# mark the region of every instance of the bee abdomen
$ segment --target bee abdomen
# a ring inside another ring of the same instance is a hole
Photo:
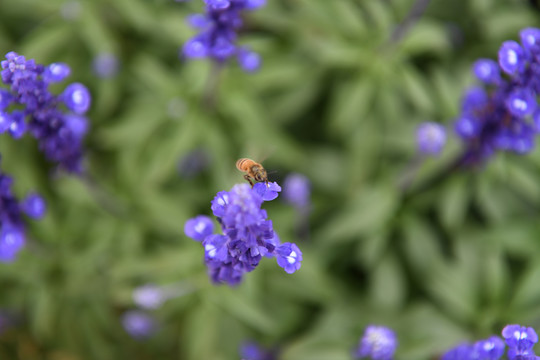
[[[246,158],[242,158],[238,160],[237,159],[236,165],[237,169],[244,172],[248,171],[248,170],[253,162],[251,159]]]

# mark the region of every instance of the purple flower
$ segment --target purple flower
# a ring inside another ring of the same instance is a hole
[[[290,243],[283,243],[277,247],[275,251],[277,260],[279,266],[283,268],[287,273],[292,274],[300,268],[302,259],[302,254],[296,244]]]
[[[538,342],[538,336],[533,328],[529,327],[522,326],[516,324],[505,326],[502,331],[502,335],[505,341],[509,348],[509,358],[512,359],[519,355],[528,355],[531,351],[534,344]],[[514,357],[510,357],[510,353],[512,353]]]
[[[45,82],[60,82],[66,79],[70,75],[71,71],[70,67],[66,64],[62,63],[53,63],[46,67],[43,73],[43,78]]]
[[[262,200],[266,201],[270,201],[276,199],[278,196],[278,192],[282,191],[281,190],[281,187],[275,182],[270,182],[266,183],[264,182],[254,183],[253,190],[255,191],[261,196]]]
[[[21,207],[23,212],[28,216],[34,219],[41,219],[44,215],[46,211],[46,205],[45,201],[42,196],[34,192],[27,195],[23,201]]]
[[[521,31],[520,35],[523,46],[514,41],[505,41],[499,50],[498,63],[488,59],[479,59],[473,67],[473,71],[477,78],[484,83],[484,88],[476,87],[466,92],[462,102],[462,110],[454,125],[455,131],[464,143],[465,147],[464,165],[473,165],[485,162],[497,151],[509,151],[521,154],[530,153],[534,148],[538,126],[536,122],[537,108],[537,99],[540,92],[540,60],[537,56],[539,52],[540,29],[528,28]]]
[[[398,344],[396,335],[393,330],[383,326],[369,325],[366,328],[355,353],[355,358],[370,358],[374,360],[392,360]]]
[[[428,155],[437,155],[440,153],[446,142],[446,132],[445,127],[437,123],[431,122],[423,122],[417,129],[416,135],[417,143],[418,148],[421,153]]]
[[[526,60],[524,52],[520,45],[514,41],[505,41],[499,50],[498,57],[499,55],[499,64],[502,70],[508,74],[511,75],[524,70]]]
[[[94,72],[98,77],[103,78],[111,78],[117,75],[119,68],[119,63],[118,58],[114,55],[110,53],[100,53],[93,59],[92,66]]]
[[[133,299],[136,305],[142,308],[147,309],[157,309],[166,301],[168,297],[166,292],[164,288],[153,284],[147,284],[136,288],[133,292]]]
[[[209,235],[213,234],[213,221],[207,216],[201,215],[194,218],[187,220],[184,226],[184,231],[187,236],[197,241],[202,241]]]
[[[279,244],[279,240],[273,230],[272,222],[267,219],[267,212],[260,207],[266,199],[274,199],[281,189],[277,183],[258,183],[252,188],[246,184],[235,185],[231,190],[218,192],[212,202],[211,208],[221,227],[223,234],[214,234],[210,226],[211,220],[204,216],[198,216],[187,221],[184,228],[187,235],[197,241],[202,241],[205,254],[205,260],[211,280],[215,283],[226,283],[230,285],[235,285],[241,282],[244,274],[255,269],[263,256],[267,257],[276,256],[279,265],[285,269],[288,273],[292,273],[300,268],[302,254],[296,245],[289,243]]]
[[[283,186],[283,196],[286,201],[299,209],[306,209],[310,204],[311,185],[309,179],[305,176],[301,174],[297,173],[291,173],[285,178]]]
[[[0,262],[10,262],[15,260],[18,253],[25,245],[25,241],[24,224],[22,218],[23,211],[32,218],[39,218],[44,215],[45,209],[44,202],[40,204],[43,200],[37,193],[31,193],[21,205],[18,200],[13,194],[12,189],[13,179],[10,177],[0,172]]]
[[[72,111],[77,114],[83,114],[87,112],[90,106],[91,97],[87,88],[83,85],[79,83],[73,83],[68,86],[64,91],[62,95],[65,105]]]
[[[477,359],[474,347],[467,343],[463,343],[449,350],[442,355],[441,360],[472,360]]]
[[[255,72],[260,66],[261,61],[260,56],[248,48],[236,45],[238,35],[236,34],[242,25],[242,12],[246,10],[253,10],[265,5],[265,0],[205,0],[206,6],[206,10],[205,14],[193,14],[188,17],[187,21],[193,27],[200,30],[200,33],[189,40],[183,46],[182,53],[185,57],[193,59],[208,57],[219,63],[224,63],[231,57],[236,56],[239,64],[246,72]]]
[[[62,168],[71,172],[80,172],[82,168],[82,141],[88,127],[86,118],[81,116],[89,109],[91,101],[90,94],[84,85],[77,83],[69,85],[61,95],[53,95],[48,89],[50,83],[64,80],[70,73],[69,67],[61,63],[55,63],[48,66],[37,64],[32,60],[28,60],[14,52],[9,52],[1,63],[2,70],[0,74],[3,83],[8,86],[9,90],[0,90],[0,133],[7,131],[13,137],[17,139],[28,133],[38,140],[39,148],[45,155],[47,159],[56,163]],[[24,110],[6,111],[12,105]],[[63,111],[62,106],[64,106],[73,113]]]
[[[11,262],[15,260],[18,253],[25,245],[25,237],[24,232],[22,226],[18,226],[7,222],[3,222],[0,231],[0,262]]]
[[[504,341],[497,336],[494,335],[489,338],[485,340],[480,340],[474,344],[474,350],[479,359],[488,360],[497,360],[501,358],[504,353],[505,345]]]
[[[158,327],[156,320],[152,316],[145,312],[136,310],[131,310],[126,312],[122,316],[121,322],[124,328],[129,335],[136,339],[143,339],[147,338],[151,336],[156,332]]]
[[[266,349],[261,346],[255,342],[249,341],[250,342],[245,342],[241,345],[240,350],[240,358],[243,360],[273,360],[277,359],[277,349]]]
[[[479,59],[474,63],[473,68],[473,72],[476,77],[481,81],[487,84],[497,84],[500,80],[500,73],[498,64],[496,61],[489,59]]]

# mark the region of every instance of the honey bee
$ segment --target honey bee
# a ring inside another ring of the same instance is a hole
[[[236,168],[241,171],[245,173],[244,177],[250,184],[253,188],[254,183],[252,179],[256,182],[263,182],[268,183],[267,173],[263,166],[259,163],[255,162],[255,161],[248,158],[242,158],[236,161]]]

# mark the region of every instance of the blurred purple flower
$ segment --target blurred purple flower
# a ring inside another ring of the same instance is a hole
[[[423,122],[417,129],[416,135],[418,151],[422,153],[428,155],[438,155],[443,148],[446,142],[446,132],[445,127],[437,123],[431,122]]]
[[[136,339],[144,339],[152,336],[156,332],[158,327],[157,322],[154,317],[147,313],[142,311],[136,310],[131,310],[125,312],[122,316],[121,322],[126,332],[131,336]]]
[[[119,70],[119,61],[117,57],[113,54],[109,53],[100,53],[93,59],[92,66],[94,72],[98,77],[103,78],[111,78],[117,75]]]
[[[243,23],[242,16],[242,12],[246,10],[254,10],[265,5],[266,0],[205,0],[206,8],[205,14],[193,14],[188,17],[188,23],[201,32],[185,43],[182,50],[182,54],[188,58],[192,59],[209,57],[218,63],[224,63],[230,58],[236,56],[239,64],[246,72],[255,72],[260,66],[261,61],[260,56],[248,48],[236,45],[238,35],[237,33]]]
[[[393,330],[383,326],[370,325],[367,326],[354,355],[358,358],[364,358],[368,357],[374,360],[392,360],[398,344],[396,335]]]
[[[311,185],[309,179],[305,176],[301,174],[295,173],[291,173],[285,178],[283,186],[283,197],[286,201],[294,206],[299,209],[304,209],[310,207],[310,201]]]

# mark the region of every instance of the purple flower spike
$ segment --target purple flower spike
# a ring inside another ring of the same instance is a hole
[[[523,46],[514,41],[505,41],[499,49],[498,58],[498,70],[495,61],[487,59],[480,59],[475,63],[474,72],[477,78],[484,83],[482,87],[477,87],[467,91],[463,99],[461,114],[454,123],[455,131],[462,140],[465,146],[464,165],[473,166],[481,164],[486,161],[498,151],[507,151],[519,154],[525,154],[531,152],[535,146],[535,135],[539,133],[540,127],[540,116],[538,112],[537,100],[540,93],[540,58],[537,51],[540,39],[540,29],[528,28],[521,31],[520,35]]]
[[[418,127],[416,134],[418,150],[422,153],[428,155],[438,155],[443,148],[446,142],[446,132],[445,127],[437,123],[431,122],[425,122]]]
[[[197,241],[202,241],[209,235],[213,233],[213,224],[212,220],[208,217],[203,215],[200,215],[187,221],[184,226],[184,231],[187,236]]]
[[[473,72],[476,77],[481,81],[487,84],[495,84],[499,82],[501,78],[498,64],[494,60],[488,59],[480,59],[475,62],[473,68]]]
[[[278,265],[284,269],[287,273],[291,274],[297,271],[301,266],[302,257],[302,253],[296,245],[292,243],[283,243],[282,245],[278,246],[276,250],[277,258]]]
[[[217,284],[226,283],[230,285],[236,285],[241,282],[244,274],[254,270],[258,265],[262,257],[278,256],[278,263],[290,273],[296,271],[300,266],[302,255],[297,246],[289,243],[279,245],[279,239],[273,230],[272,221],[267,219],[267,213],[261,207],[265,200],[273,199],[281,189],[277,183],[257,183],[253,189],[247,184],[237,184],[229,191],[220,191],[212,201],[212,211],[217,218],[222,230],[223,234],[212,234],[205,225],[208,221],[203,215],[188,221],[185,226],[185,232],[189,236],[201,242],[204,248],[205,260],[209,275],[212,281]],[[200,228],[197,232],[196,227]]]
[[[132,310],[123,314],[122,319],[122,324],[127,333],[131,336],[136,339],[143,339],[147,338],[151,336],[156,332],[157,328],[157,323],[155,319],[150,315],[142,311]]]
[[[41,219],[44,215],[46,211],[46,203],[42,196],[36,193],[31,193],[22,201],[22,211],[28,216],[34,219]]]
[[[517,42],[513,41],[507,41],[502,44],[498,54],[499,58],[499,64],[502,70],[508,74],[512,75],[518,72],[522,72],[525,66],[525,55],[522,48]]]
[[[237,57],[240,66],[247,72],[255,72],[260,66],[261,60],[259,55],[251,51],[237,45],[237,34],[242,24],[242,12],[246,10],[253,10],[264,5],[266,0],[205,0],[206,6],[205,14],[194,14],[189,16],[187,20],[190,25],[195,28],[200,30],[200,33],[196,35],[184,44],[182,51],[183,56],[192,59],[209,57],[216,62],[222,64],[232,57]]]
[[[60,105],[63,101],[69,109],[78,114],[86,112],[90,105],[90,96],[88,90],[81,84],[72,84],[68,86],[62,95],[54,95],[48,91],[49,83],[60,81],[66,78],[70,72],[69,68],[66,64],[56,63],[47,66],[36,64],[34,60],[28,60],[14,52],[6,54],[6,60],[1,62],[1,77],[4,84],[10,87],[6,90],[0,90],[0,133],[9,132],[13,138],[20,139],[26,132],[38,140],[39,147],[49,161],[57,163],[59,167],[71,172],[82,172],[82,141],[88,127],[86,119],[70,117],[74,114],[63,111]],[[23,109],[10,112],[6,111],[11,104]]]
[[[87,88],[83,85],[79,83],[73,83],[68,86],[65,90],[63,94],[63,98],[64,102],[68,108],[72,111],[77,114],[83,114],[87,112],[90,106],[91,101],[91,97],[89,92]]]
[[[60,82],[66,79],[70,75],[71,71],[70,67],[66,64],[62,63],[53,63],[46,67],[43,74],[43,78],[45,82]]]
[[[395,335],[394,331],[386,327],[381,326],[369,325],[366,328],[355,354],[356,358],[364,358],[368,357],[374,360],[392,360],[398,344],[396,335]]]

